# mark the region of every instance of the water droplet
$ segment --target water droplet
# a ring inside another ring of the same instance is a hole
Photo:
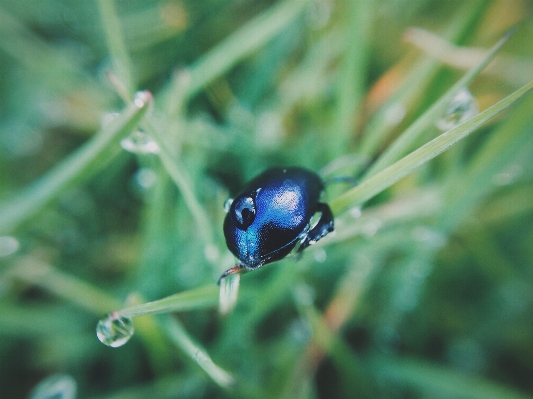
[[[425,226],[417,226],[412,230],[413,238],[418,241],[423,243],[436,249],[444,247],[447,243],[447,236],[436,230],[432,229]]]
[[[152,94],[148,91],[139,91],[135,93],[134,99],[134,103],[137,107],[141,108],[141,107],[145,106],[146,103],[152,99]]]
[[[406,107],[401,103],[395,103],[388,107],[385,111],[384,116],[384,120],[387,125],[391,126],[395,126],[399,124],[405,117],[407,113]]]
[[[233,198],[228,198],[224,203],[224,209],[226,213],[229,212],[231,206],[234,200]]]
[[[351,208],[349,211],[350,216],[354,218],[358,218],[361,217],[362,213],[362,211],[361,206],[358,206]]]
[[[322,248],[317,248],[313,253],[313,255],[315,260],[320,263],[324,263],[325,262],[327,258],[327,254],[325,250]]]
[[[103,128],[107,126],[117,118],[120,114],[117,112],[107,112],[109,113],[105,113],[100,119],[100,127]]]
[[[372,218],[366,222],[362,227],[362,231],[366,236],[371,237],[375,235],[382,226],[382,221],[376,218]]]
[[[306,12],[307,23],[311,29],[318,30],[324,28],[330,20],[332,13],[332,0],[314,0],[309,6]]]
[[[494,175],[492,179],[494,185],[502,186],[511,184],[516,181],[519,176],[524,172],[521,166],[517,164],[513,164],[508,166],[505,170],[500,173]]]
[[[290,327],[289,330],[290,337],[299,344],[303,344],[307,343],[312,336],[312,328],[308,321],[304,319],[298,319],[293,322]]]
[[[315,293],[314,289],[310,286],[306,284],[302,283],[303,284],[299,284],[295,287],[293,292],[295,300],[301,305],[305,306],[309,306],[313,304],[315,297]]]
[[[98,322],[96,329],[98,339],[104,344],[111,347],[119,347],[125,344],[131,338],[134,333],[134,327],[132,319],[128,317],[120,315],[118,312],[112,312]]]
[[[134,181],[138,187],[143,190],[147,190],[154,186],[157,180],[157,175],[155,171],[149,168],[141,168],[134,174]]]
[[[275,112],[264,112],[259,115],[256,125],[256,138],[258,142],[260,142],[262,146],[273,148],[280,145],[284,134],[283,121],[281,115]]]
[[[54,374],[41,381],[32,391],[28,399],[73,399],[76,397],[77,385],[76,381],[70,375]]]
[[[19,241],[15,238],[11,236],[0,236],[0,257],[3,257],[8,256],[14,253],[19,249],[20,245]]]
[[[159,145],[147,134],[141,131],[135,131],[128,137],[121,140],[120,144],[123,149],[129,152],[139,154],[145,154],[152,153],[157,154],[159,151]]]
[[[441,130],[445,131],[449,130],[471,118],[479,113],[479,107],[477,101],[470,92],[468,89],[461,89],[451,101],[445,111],[443,117],[436,121],[435,125]]]
[[[219,252],[217,246],[213,244],[209,244],[204,247],[204,255],[207,260],[211,262],[216,262],[219,256]]]

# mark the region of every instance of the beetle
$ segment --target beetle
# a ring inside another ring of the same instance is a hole
[[[294,250],[299,253],[334,230],[334,220],[332,211],[326,203],[319,202],[325,185],[316,173],[300,167],[274,167],[265,171],[250,181],[239,195],[232,201],[224,221],[223,230],[228,249],[238,258],[239,263],[222,274],[218,282],[229,275],[258,269],[262,266],[282,259]],[[315,214],[320,214],[318,221],[311,227],[311,221]]]

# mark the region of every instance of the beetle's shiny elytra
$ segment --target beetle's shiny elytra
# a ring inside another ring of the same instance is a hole
[[[333,215],[328,205],[319,201],[324,185],[317,174],[302,168],[293,167],[289,168],[270,168],[248,183],[241,194],[237,196],[230,206],[224,222],[224,234],[228,247],[241,263],[225,272],[222,277],[247,270],[254,270],[265,264],[279,260],[286,256],[299,244],[298,252],[319,240],[334,229]],[[320,218],[314,227],[310,227],[311,220],[316,213],[320,213]]]

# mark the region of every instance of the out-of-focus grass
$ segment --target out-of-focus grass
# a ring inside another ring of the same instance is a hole
[[[270,2],[220,1],[37,2],[6,0],[0,6],[0,337],[0,381],[3,398],[25,398],[36,384],[54,373],[69,374],[77,381],[79,398],[182,398],[186,397],[301,398],[401,397],[522,398],[533,396],[533,167],[533,95],[526,93],[533,78],[531,3],[524,0],[438,1],[292,0]],[[271,165],[301,165],[331,176],[357,176],[361,185],[349,190],[339,184],[328,189],[327,198],[336,212],[336,232],[305,252],[301,260],[287,259],[241,277],[237,305],[226,317],[218,314],[216,280],[235,261],[223,243],[223,201],[254,175]],[[176,314],[134,318],[136,333],[126,346],[113,350],[98,343],[94,330],[99,317],[122,306],[141,313],[159,306]],[[434,125],[450,89],[463,76],[480,105],[481,115],[442,135]],[[130,154],[120,149],[119,140],[138,128],[149,134],[161,148],[158,154]],[[514,25],[518,29],[480,75],[475,69],[489,49]],[[132,102],[137,90],[149,90],[154,98],[143,104]],[[102,117],[121,112],[109,125]]]

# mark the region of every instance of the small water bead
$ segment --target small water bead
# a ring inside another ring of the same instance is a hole
[[[389,126],[395,126],[402,122],[407,114],[407,109],[404,104],[400,103],[395,103],[385,109],[384,116],[384,122]]]
[[[456,95],[449,104],[444,114],[435,124],[440,130],[445,131],[449,130],[455,127],[476,115],[479,113],[479,107],[477,101],[468,89],[461,89]]]
[[[147,190],[154,186],[157,180],[157,173],[153,169],[144,167],[146,168],[141,168],[135,173],[134,178],[135,183],[139,188],[143,190]]]
[[[233,198],[228,198],[224,203],[224,209],[226,213],[229,212],[231,206],[234,200]]]
[[[314,0],[308,7],[306,13],[306,17],[307,23],[311,29],[318,30],[323,28],[327,25],[330,20],[332,13],[333,5],[331,0]]]
[[[293,295],[296,302],[303,306],[310,306],[314,303],[315,297],[315,292],[313,288],[306,284],[303,283],[296,285],[293,291]]]
[[[0,258],[8,256],[18,251],[20,245],[19,241],[15,238],[11,236],[0,236]]]
[[[70,375],[54,374],[41,381],[32,391],[28,399],[73,399],[76,397],[77,387],[76,381]]]
[[[513,183],[523,174],[523,169],[520,165],[516,164],[512,164],[507,167],[500,173],[494,175],[492,179],[493,184],[500,186],[508,185]]]
[[[148,91],[139,91],[135,93],[134,100],[133,100],[135,105],[140,108],[145,106],[146,103],[152,100],[152,94]]]
[[[117,112],[110,112],[103,114],[100,119],[100,127],[103,128],[111,124],[120,114]]]
[[[317,248],[313,253],[314,260],[320,263],[324,263],[325,262],[327,258],[327,254],[325,250],[322,248]]]
[[[160,148],[158,144],[147,134],[140,130],[134,132],[128,137],[121,140],[120,144],[123,149],[129,152],[137,154],[147,154],[151,153],[155,154],[159,153]]]
[[[104,344],[111,347],[119,347],[127,343],[134,333],[134,327],[132,319],[128,317],[120,315],[118,312],[112,312],[98,322],[96,329],[98,339]]]
[[[361,217],[362,213],[362,211],[361,206],[357,206],[352,208],[351,208],[348,213],[349,213],[351,217],[356,218],[357,218]]]

